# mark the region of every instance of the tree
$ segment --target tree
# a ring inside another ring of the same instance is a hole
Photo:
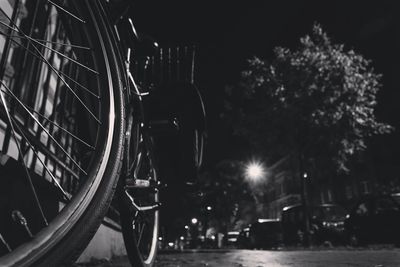
[[[292,154],[298,160],[297,173],[301,188],[300,193],[305,214],[308,214],[308,200],[304,177],[311,173],[316,177],[332,178],[332,173],[349,171],[348,165],[351,157],[366,149],[366,139],[371,135],[388,133],[393,129],[390,125],[378,122],[375,117],[376,95],[381,87],[380,81],[381,75],[375,73],[369,61],[352,50],[346,51],[344,45],[334,44],[319,25],[314,25],[312,33],[300,39],[300,46],[295,50],[279,47],[274,49],[274,58],[271,63],[256,57],[248,61],[249,65],[242,75],[242,81],[239,86],[226,88],[230,99],[226,102],[226,116],[233,126],[235,133],[246,138],[255,149],[263,151],[269,159],[276,160]],[[309,222],[304,215],[305,229],[305,245],[310,244]]]
[[[274,58],[271,63],[256,57],[249,60],[249,66],[242,74],[242,82],[237,86],[227,88],[228,99],[224,115],[234,127],[235,133],[244,137],[256,148],[263,151],[271,158],[278,158],[293,153],[299,157],[300,172],[310,168],[347,173],[349,159],[354,155],[366,149],[366,139],[371,135],[388,133],[393,129],[390,125],[378,122],[374,114],[374,109],[377,103],[376,94],[382,86],[380,83],[381,75],[375,73],[371,66],[371,62],[352,50],[345,50],[344,45],[334,44],[319,25],[314,25],[312,33],[300,39],[300,46],[295,50],[279,47],[274,49]]]

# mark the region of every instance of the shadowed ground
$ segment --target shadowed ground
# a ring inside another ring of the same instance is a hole
[[[400,266],[400,249],[365,249],[359,250],[335,249],[333,250],[319,250],[273,251],[251,250],[228,250],[188,251],[177,253],[160,253],[157,260],[156,267],[199,267],[203,266],[214,267],[258,267],[281,266],[300,266],[313,267],[322,266],[320,267],[330,266],[334,267],[339,266],[360,266],[358,267],[370,266],[377,267]],[[100,262],[83,265],[81,264],[76,266],[87,266],[108,267],[112,266],[125,267],[130,267],[126,257],[114,259],[110,262]]]

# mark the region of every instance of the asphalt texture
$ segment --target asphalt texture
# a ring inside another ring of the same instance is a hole
[[[363,249],[359,250],[355,249],[299,250],[199,250],[188,250],[180,252],[160,252],[157,258],[156,267],[258,267],[281,266],[320,267],[354,266],[365,267],[369,266],[374,267],[379,267],[400,266],[400,249],[381,249],[377,250],[371,249]],[[121,257],[106,261],[94,262],[87,264],[80,264],[76,266],[117,267],[130,267],[127,257]]]

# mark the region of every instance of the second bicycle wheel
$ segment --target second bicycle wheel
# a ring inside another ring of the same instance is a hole
[[[157,171],[153,145],[153,141],[147,132],[142,123],[135,123],[132,116],[127,128],[130,133],[130,138],[126,141],[127,151],[126,159],[125,179],[121,179],[121,185],[118,191],[119,197],[119,205],[120,218],[124,241],[128,256],[132,266],[143,267],[148,267],[153,266],[156,256],[158,239],[159,223],[159,195],[157,187],[158,183]]]
[[[87,244],[102,220],[114,191],[121,166],[124,137],[124,106],[122,77],[100,1],[94,0],[65,1],[61,0],[9,0],[0,2],[0,151],[0,266],[60,266],[77,257]]]

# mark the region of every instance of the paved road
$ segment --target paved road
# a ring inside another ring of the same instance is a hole
[[[354,266],[365,267],[369,266],[376,267],[400,266],[400,249],[386,249],[384,250],[328,250],[298,251],[272,251],[250,250],[203,251],[193,252],[193,251],[181,253],[163,253],[158,256],[156,267],[253,267],[273,267],[277,266],[323,267]],[[90,266],[105,267],[126,267],[130,266],[126,258],[120,258],[108,263],[104,263]]]

